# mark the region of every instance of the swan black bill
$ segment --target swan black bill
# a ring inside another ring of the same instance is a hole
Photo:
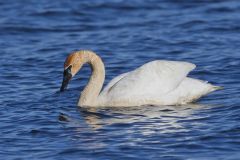
[[[60,90],[62,92],[66,89],[68,84],[72,77],[71,71],[71,67],[73,66],[69,66],[68,68],[64,70],[63,77],[63,79],[62,84]]]

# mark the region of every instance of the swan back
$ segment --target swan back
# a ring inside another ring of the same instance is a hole
[[[145,64],[138,68],[132,71],[119,76],[115,78],[109,84],[103,91],[100,96],[104,97],[104,101],[112,101],[112,103],[121,103],[119,101],[125,101],[127,102],[133,100],[141,102],[147,99],[156,99],[161,96],[170,92],[176,88],[182,81],[186,77],[188,73],[196,67],[194,64],[186,62],[158,60],[157,60]]]

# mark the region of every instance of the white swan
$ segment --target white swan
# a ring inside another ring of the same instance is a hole
[[[64,75],[61,90],[62,91],[66,88],[69,81],[81,68],[85,63],[89,63],[92,70],[92,74],[88,83],[82,92],[78,102],[78,106],[129,106],[154,105],[180,105],[192,102],[213,91],[220,89],[220,87],[212,85],[204,81],[186,77],[188,73],[196,67],[194,64],[186,62],[175,61],[157,60],[147,63],[132,71],[120,75],[116,77],[101,91],[105,77],[105,70],[104,65],[100,57],[93,52],[86,50],[71,53],[67,58],[64,65]]]

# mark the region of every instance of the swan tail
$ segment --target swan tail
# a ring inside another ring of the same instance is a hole
[[[224,87],[220,86],[215,86],[213,85],[211,89],[211,92],[224,89]]]

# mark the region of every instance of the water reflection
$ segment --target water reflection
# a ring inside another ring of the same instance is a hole
[[[152,134],[156,132],[165,133],[170,133],[183,132],[188,131],[183,122],[190,121],[202,118],[200,115],[195,114],[198,110],[205,109],[212,106],[208,106],[199,104],[187,104],[189,105],[177,106],[150,106],[134,107],[112,108],[79,108],[79,112],[81,116],[85,121],[87,125],[94,130],[114,128],[128,127],[129,130],[138,128],[143,135],[147,135]]]

